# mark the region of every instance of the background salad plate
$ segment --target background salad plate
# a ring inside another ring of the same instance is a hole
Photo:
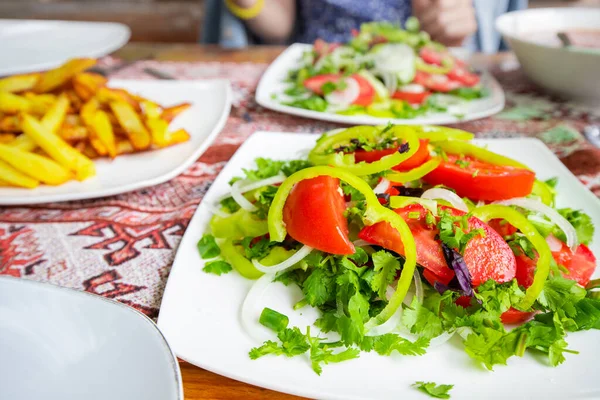
[[[504,107],[505,100],[503,90],[497,81],[488,73],[484,72],[481,78],[483,85],[489,89],[489,96],[479,99],[466,102],[460,106],[460,113],[441,112],[431,113],[411,119],[392,119],[382,118],[366,115],[342,115],[331,112],[319,112],[285,105],[281,103],[281,98],[286,96],[282,93],[290,86],[285,80],[290,70],[299,68],[299,62],[303,53],[312,49],[312,45],[296,43],[287,48],[267,69],[261,78],[256,91],[256,102],[266,108],[284,113],[302,117],[340,123],[358,125],[382,125],[389,121],[395,124],[405,124],[416,125],[429,124],[440,125],[483,118],[500,112]]]

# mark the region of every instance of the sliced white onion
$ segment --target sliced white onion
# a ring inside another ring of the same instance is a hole
[[[562,248],[562,242],[555,237],[555,236],[551,234],[546,237],[546,242],[548,243],[549,247],[552,252],[557,252],[561,250]]]
[[[237,180],[231,187],[231,195],[238,205],[243,209],[249,211],[256,211],[258,208],[243,196],[243,191],[242,193],[241,185],[246,182],[242,180]]]
[[[557,211],[537,200],[526,198],[514,198],[512,199],[495,202],[495,204],[510,206],[516,206],[545,215],[551,222],[555,224],[565,233],[567,246],[573,251],[575,251],[578,245],[578,240],[576,231],[572,225],[561,215]]]
[[[345,79],[346,88],[340,90],[336,90],[324,96],[327,102],[334,106],[341,106],[346,107],[351,105],[359,96],[360,92],[360,88],[358,82],[353,78],[350,77]]]
[[[467,206],[463,200],[455,193],[449,190],[441,188],[432,188],[427,190],[422,194],[421,198],[429,199],[433,200],[436,199],[440,200],[444,200],[451,204],[455,208],[462,211],[467,212],[469,211]]]
[[[372,244],[368,242],[361,239],[354,241],[353,244],[355,247],[372,246]]]
[[[391,184],[389,180],[385,178],[381,178],[379,182],[375,188],[373,190],[375,194],[383,194],[390,188]]]
[[[253,259],[252,262],[255,268],[264,273],[270,275],[287,270],[306,257],[314,248],[305,245],[290,257],[282,262],[278,264],[271,266],[265,266],[261,264],[257,259]]]
[[[243,196],[243,193],[266,186],[281,183],[287,178],[283,175],[277,175],[275,176],[254,182],[250,182],[246,180],[237,180],[231,187],[231,194],[222,196],[217,199],[217,203],[228,197],[232,197],[240,207],[248,211],[256,211],[257,208]]]
[[[242,326],[248,335],[250,336],[258,342],[262,342],[269,338],[256,322],[258,319],[256,313],[256,307],[266,290],[273,280],[273,275],[264,275],[254,282],[247,294],[242,305],[241,312],[241,318]]]
[[[226,218],[232,215],[230,214],[225,212],[220,209],[218,205],[215,205],[209,202],[202,202],[201,204],[205,207],[206,207],[209,212],[222,218]]]
[[[465,341],[471,333],[473,333],[472,329],[469,327],[458,327],[456,331]]]
[[[441,334],[440,335],[435,337],[430,340],[429,349],[438,347],[439,346],[445,343],[450,340],[453,336],[455,332],[456,331],[450,332],[446,332],[446,331]]]
[[[399,306],[395,312],[387,321],[380,325],[377,325],[368,330],[365,334],[365,336],[378,336],[386,334],[394,331],[401,322],[403,310],[402,306]]]
[[[417,269],[415,269],[414,273],[414,277],[415,295],[419,303],[423,304],[424,298],[424,293],[422,281],[419,273]]]
[[[425,92],[425,87],[419,84],[411,83],[413,84],[409,84],[401,86],[400,89],[401,92],[412,93],[421,93]]]

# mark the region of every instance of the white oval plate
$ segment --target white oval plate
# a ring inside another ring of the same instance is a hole
[[[484,72],[482,76],[482,83],[490,89],[490,96],[482,99],[465,102],[465,106],[461,109],[462,119],[449,113],[432,113],[412,119],[396,119],[382,118],[365,115],[356,115],[352,116],[342,115],[331,112],[321,112],[283,105],[276,97],[286,96],[282,93],[290,85],[284,81],[291,70],[298,68],[298,63],[303,53],[311,49],[312,45],[296,43],[286,49],[267,69],[261,78],[256,91],[256,102],[266,108],[284,113],[302,117],[353,125],[380,125],[389,122],[396,124],[413,125],[430,124],[437,125],[468,121],[483,118],[500,112],[504,107],[505,100],[503,90],[497,81],[488,73]]]
[[[268,356],[252,362],[247,351],[260,344],[245,334],[240,321],[241,305],[252,282],[234,272],[221,276],[203,273],[203,262],[198,255],[196,244],[206,230],[211,214],[203,204],[216,201],[217,197],[228,192],[228,181],[234,176],[240,176],[242,168],[253,168],[254,158],[295,159],[313,147],[318,135],[291,133],[258,132],[248,139],[224,168],[211,187],[190,223],[181,242],[168,280],[159,315],[158,325],[179,357],[208,370],[255,385],[306,397],[324,399],[393,399],[426,398],[410,386],[416,381],[429,381],[455,385],[451,392],[452,399],[564,399],[600,397],[600,383],[596,367],[600,346],[598,331],[579,332],[568,336],[569,348],[581,351],[578,355],[566,355],[566,362],[555,369],[529,355],[522,358],[515,357],[509,360],[508,366],[498,366],[491,372],[476,364],[463,350],[458,337],[420,357],[382,357],[372,353],[361,353],[360,358],[338,364],[324,365],[321,377],[314,373],[307,358],[301,357],[289,358]],[[591,216],[595,225],[600,227],[600,203],[539,140],[531,139],[494,139],[477,141],[491,150],[516,159],[533,168],[541,179],[559,177],[557,205],[583,209]],[[268,306],[289,316],[291,326],[306,327],[314,322],[318,312],[309,307],[294,312],[292,306],[304,296],[297,288],[273,284],[256,313],[257,320],[261,307]],[[600,234],[597,229],[591,248],[595,254],[600,255]]]
[[[134,399],[157,400],[183,400],[182,382],[178,362],[162,334],[151,320],[129,306],[95,295],[49,284],[8,277],[0,277],[0,377],[0,399],[15,400],[43,399],[52,400],[125,400]]]
[[[162,183],[171,179],[181,173],[200,157],[224,126],[231,107],[231,90],[228,80],[186,81],[153,81],[131,80],[111,80],[108,85],[123,88],[167,106],[183,102],[189,102],[193,105],[170,123],[169,129],[185,128],[191,136],[190,141],[163,149],[119,156],[112,160],[106,158],[95,160],[97,175],[82,182],[73,180],[59,186],[51,186],[43,185],[34,189],[0,187],[0,205],[32,204],[98,198],[122,193]]]
[[[33,72],[57,67],[69,59],[77,57],[100,57],[108,54],[118,49],[127,43],[131,34],[130,30],[125,24],[102,22],[80,22],[68,21],[0,19],[0,55],[0,76],[21,73]]]

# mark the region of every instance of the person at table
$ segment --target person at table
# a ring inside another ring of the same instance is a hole
[[[527,7],[527,0],[387,0],[367,1],[345,0],[206,0],[206,16],[201,39],[203,43],[217,43],[227,47],[242,47],[252,44],[280,44],[296,42],[311,43],[319,37],[328,42],[345,42],[349,40],[353,29],[359,29],[361,23],[372,21],[388,21],[402,24],[412,15],[418,18],[424,31],[428,32],[433,39],[447,46],[458,46],[465,45],[475,51],[495,52],[503,48],[500,35],[494,30],[494,19],[504,12]]]

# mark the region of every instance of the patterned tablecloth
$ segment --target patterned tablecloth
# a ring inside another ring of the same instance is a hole
[[[217,175],[242,142],[256,130],[307,132],[319,133],[337,125],[289,116],[265,110],[254,102],[254,89],[266,65],[258,64],[158,62],[142,61],[121,70],[112,77],[154,79],[143,72],[143,67],[153,67],[182,79],[227,78],[231,80],[234,94],[234,106],[224,129],[204,155],[184,173],[169,182],[133,192],[101,199],[25,207],[0,207],[0,274],[48,282],[83,290],[121,301],[155,318],[158,314],[162,295],[179,242],[197,206]],[[588,188],[600,197],[600,151],[588,144],[581,133],[586,125],[600,124],[600,109],[581,106],[550,97],[528,82],[519,70],[507,66],[493,72],[507,92],[507,106],[503,112],[491,118],[458,124],[460,128],[476,133],[478,137],[537,137],[544,141]],[[109,64],[117,61],[108,57],[102,63]]]

